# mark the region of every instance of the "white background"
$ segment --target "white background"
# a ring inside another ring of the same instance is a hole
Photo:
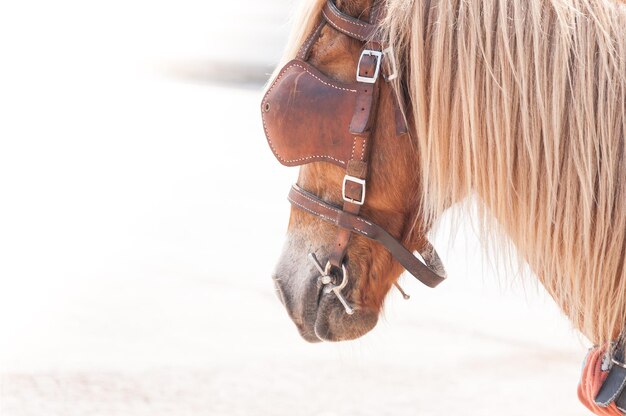
[[[444,221],[434,239],[451,279],[432,291],[404,276],[403,284],[412,297],[408,303],[392,292],[382,320],[372,333],[352,343],[310,345],[301,340],[273,292],[270,276],[281,247],[289,210],[285,195],[297,171],[279,166],[265,144],[258,109],[262,82],[278,58],[288,30],[289,1],[124,1],[92,2],[64,0],[5,2],[0,6],[0,415],[449,415],[587,415],[576,399],[575,388],[586,345],[533,280],[493,273],[469,224],[461,224],[456,241],[449,240],[450,221]]]

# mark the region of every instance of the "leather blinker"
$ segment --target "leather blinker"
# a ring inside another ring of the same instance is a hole
[[[353,115],[357,97],[357,84],[341,83],[331,79],[304,61],[296,59],[286,64],[271,85],[264,97],[261,106],[264,129],[269,146],[280,163],[287,166],[297,166],[313,162],[326,161],[345,168],[354,155],[355,139],[349,128]]]

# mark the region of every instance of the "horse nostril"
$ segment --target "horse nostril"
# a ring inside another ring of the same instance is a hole
[[[264,111],[267,112],[271,111],[270,110],[270,103],[265,103],[264,107]]]

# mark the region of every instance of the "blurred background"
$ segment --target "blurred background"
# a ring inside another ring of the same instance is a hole
[[[285,196],[298,171],[280,166],[266,146],[258,110],[262,88],[279,57],[289,31],[289,18],[298,0],[163,1],[115,0],[104,2],[27,0],[0,4],[0,416],[105,415],[501,415],[586,415],[574,392],[587,343],[577,335],[533,279],[498,273],[484,255],[470,222],[455,225],[446,217],[433,239],[449,271],[449,280],[436,290],[426,289],[409,276],[401,281],[412,297],[408,302],[392,291],[381,321],[372,333],[352,343],[310,345],[301,339],[274,293],[270,275],[281,248],[290,209]]]

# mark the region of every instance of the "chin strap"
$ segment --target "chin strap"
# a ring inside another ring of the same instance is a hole
[[[352,233],[358,234],[378,242],[383,245],[404,268],[426,286],[433,288],[446,279],[446,275],[437,254],[429,244],[422,254],[426,264],[415,256],[396,239],[380,226],[361,216],[344,211],[340,208],[326,202],[296,185],[292,185],[288,198],[292,205],[327,222],[335,225]]]

